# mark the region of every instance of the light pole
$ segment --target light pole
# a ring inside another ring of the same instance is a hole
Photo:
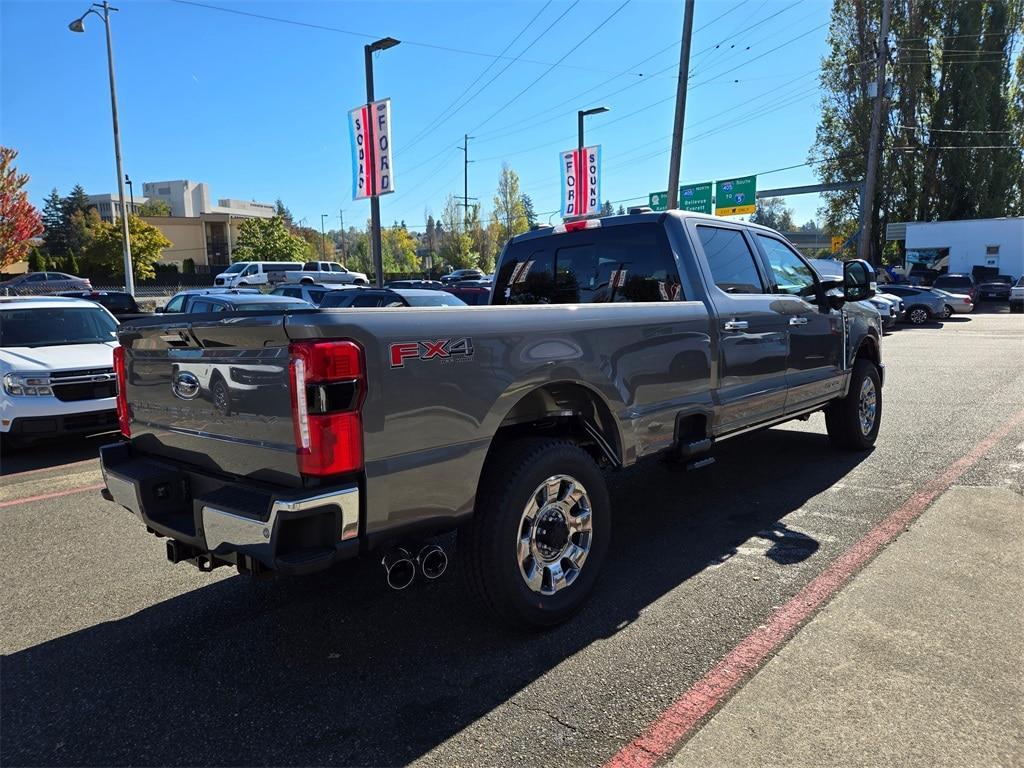
[[[118,115],[110,22],[110,12],[119,10],[113,7],[105,0],[101,3],[95,3],[81,16],[68,25],[71,31],[80,33],[85,31],[84,20],[87,15],[94,14],[103,20],[106,30],[106,37],[108,66],[116,166],[121,213],[125,282],[125,290],[130,294],[134,294],[134,285],[128,215],[124,186],[124,175],[122,166]],[[98,9],[102,9],[102,14]]]
[[[132,214],[135,215],[135,207],[133,190],[133,186],[129,176],[125,173],[125,182],[128,187],[131,207],[130,208]]]
[[[586,162],[584,156],[584,119],[588,116],[608,112],[609,108],[603,106],[585,110],[578,110],[578,150],[577,161],[579,165],[579,174],[578,179],[582,180],[584,172],[586,174]],[[578,183],[576,192],[577,196],[577,211],[581,212],[586,209],[586,201],[579,199],[580,186]]]
[[[339,209],[340,239],[342,254],[342,265],[347,268],[347,253],[344,223],[344,213],[343,209]]]
[[[324,225],[325,224],[325,220],[328,216],[328,214],[321,214],[321,229],[322,233],[321,250],[321,255],[323,260],[326,260],[326,237]]]
[[[689,64],[693,22],[694,0],[685,0],[683,28],[680,52],[680,60],[678,74],[674,126],[672,137],[667,196],[667,209],[672,210],[678,208],[679,182],[687,96],[689,72]]]
[[[367,120],[368,156],[370,172],[369,183],[371,211],[371,230],[370,235],[371,255],[374,266],[376,287],[383,287],[383,274],[379,196],[375,194],[377,185],[376,176],[377,169],[376,150],[374,135],[374,116],[372,110],[372,104],[374,100],[374,89],[372,56],[374,52],[388,49],[397,45],[401,42],[389,36],[364,46],[364,53],[367,99]]]

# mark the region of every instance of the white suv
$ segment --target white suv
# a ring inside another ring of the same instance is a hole
[[[117,346],[116,333],[117,321],[111,313],[94,302],[80,299],[49,297],[0,298],[0,439],[16,438],[28,441],[68,434],[94,434],[117,430],[116,398],[117,386],[113,368],[113,349]]]

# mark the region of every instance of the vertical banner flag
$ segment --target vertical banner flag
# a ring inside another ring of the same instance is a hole
[[[353,190],[353,199],[357,200],[394,192],[394,180],[392,170],[390,99],[382,99],[349,111],[349,123],[351,146]],[[369,135],[369,120],[373,120],[373,138],[375,147],[376,185],[371,189],[370,180]]]
[[[562,218],[583,216],[600,213],[601,198],[600,183],[601,147],[597,146],[583,148],[583,158],[579,157],[581,151],[577,149],[561,152],[560,157],[562,187],[561,212]]]

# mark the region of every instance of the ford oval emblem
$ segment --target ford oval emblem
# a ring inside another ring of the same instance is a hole
[[[198,378],[192,373],[185,371],[177,372],[171,382],[171,388],[174,395],[180,399],[187,400],[193,400],[200,394],[201,386]]]

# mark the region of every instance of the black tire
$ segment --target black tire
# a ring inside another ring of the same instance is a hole
[[[482,606],[501,622],[512,626],[532,628],[551,627],[567,620],[581,608],[595,584],[607,554],[611,530],[610,502],[604,480],[593,458],[585,451],[572,443],[555,439],[530,438],[515,441],[499,449],[487,461],[478,491],[474,516],[459,532],[460,569],[468,589]],[[567,475],[583,485],[590,500],[592,530],[589,551],[573,582],[550,594],[535,592],[526,583],[516,551],[516,543],[521,534],[524,512],[534,493],[553,475]]]
[[[236,287],[243,288],[249,287],[249,284],[246,282],[239,282]]]
[[[233,411],[233,404],[229,388],[221,376],[217,375],[211,383],[211,396],[215,410],[223,416],[230,416]]]
[[[302,284],[307,285],[311,285],[315,283],[314,279],[306,277],[307,278],[301,278],[299,282]]]
[[[931,321],[932,317],[930,311],[925,307],[920,305],[916,305],[908,308],[906,315],[908,321],[913,325],[923,325]]]
[[[831,441],[838,447],[856,451],[868,450],[874,445],[879,431],[882,415],[882,393],[880,377],[877,367],[870,360],[858,358],[855,362],[851,376],[850,387],[847,396],[830,404],[825,410],[827,432]],[[870,380],[875,394],[875,408],[872,426],[867,432],[862,428],[860,409],[861,403],[860,398],[865,380]]]
[[[355,285],[368,285],[368,281],[366,280],[361,279],[357,279],[353,281]]]
[[[948,320],[954,313],[952,307],[949,305],[944,305],[944,309],[943,318]]]

